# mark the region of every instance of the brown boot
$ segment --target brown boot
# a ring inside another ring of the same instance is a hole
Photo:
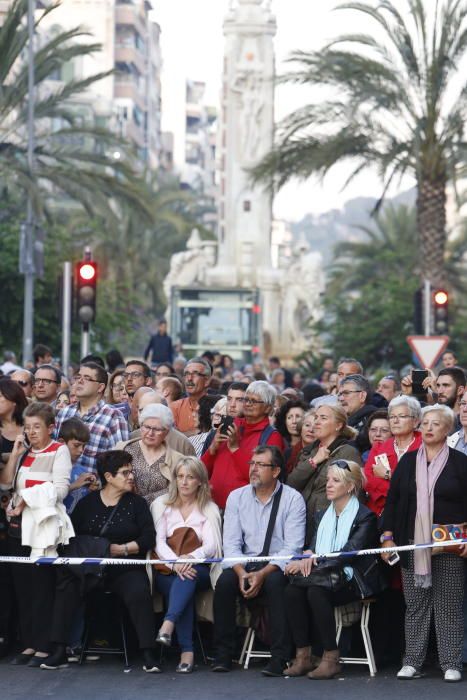
[[[314,668],[311,657],[311,652],[310,647],[304,647],[302,648],[297,648],[296,652],[296,656],[291,665],[283,671],[283,676],[294,677],[303,676]]]
[[[307,674],[308,678],[318,680],[330,679],[341,672],[341,666],[339,663],[339,659],[340,655],[339,650],[334,650],[332,651],[324,651],[321,663],[319,665],[315,670]]]

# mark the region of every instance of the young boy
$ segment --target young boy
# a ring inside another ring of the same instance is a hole
[[[70,478],[70,482],[69,493],[64,502],[68,513],[71,513],[79,500],[86,495],[91,490],[98,487],[96,475],[85,470],[83,467],[75,466],[83,451],[86,444],[90,438],[89,428],[83,421],[75,417],[67,420],[62,423],[59,435],[59,441],[65,443],[70,453],[71,459],[73,466]]]

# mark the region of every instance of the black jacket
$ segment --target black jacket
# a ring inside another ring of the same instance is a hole
[[[383,531],[392,532],[397,545],[407,545],[414,537],[414,533],[417,503],[416,502],[416,460],[418,451],[405,453],[399,462],[397,467],[392,476],[383,516]],[[462,495],[464,516],[460,520],[448,518],[443,524],[455,522],[467,522],[467,456],[455,449],[449,448],[449,455],[447,465],[453,480],[454,489]],[[401,564],[406,567],[408,563],[408,556],[406,552],[400,552]],[[435,505],[439,479],[434,491]]]
[[[325,559],[325,566],[339,567],[352,566],[354,571],[354,576],[361,598],[369,597],[378,593],[384,588],[384,584],[379,555],[350,555],[332,559]],[[348,541],[340,551],[352,551],[379,547],[377,523],[376,515],[361,503],[358,512],[350,529]],[[315,515],[313,532],[310,549],[315,552],[318,527],[325,511],[320,511]]]
[[[144,359],[147,360],[151,352],[152,355],[151,360],[153,364],[164,362],[173,363],[174,353],[171,337],[166,334],[163,335],[158,332],[151,337],[144,354]]]

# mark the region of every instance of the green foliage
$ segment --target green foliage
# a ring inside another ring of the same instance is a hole
[[[274,148],[253,170],[253,177],[280,187],[293,178],[304,179],[314,175],[322,179],[334,165],[346,162],[351,169],[347,183],[368,167],[374,167],[382,182],[382,201],[389,187],[407,174],[413,176],[417,185],[417,224],[421,254],[419,267],[423,277],[440,282],[446,278],[443,261],[446,239],[446,183],[455,185],[466,173],[465,125],[467,121],[467,80],[459,68],[467,49],[467,0],[446,0],[439,2],[381,0],[377,3],[361,2],[345,2],[336,9],[351,13],[372,26],[375,32],[340,35],[319,50],[309,52],[295,51],[290,58],[291,72],[283,77],[284,81],[313,88],[313,102],[287,116],[277,130]]]

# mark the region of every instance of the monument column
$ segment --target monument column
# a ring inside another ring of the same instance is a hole
[[[210,281],[215,284],[249,287],[258,285],[258,271],[271,269],[271,195],[263,186],[251,186],[248,170],[272,149],[273,141],[274,113],[274,57],[273,38],[276,32],[276,23],[267,0],[239,0],[232,2],[224,24],[225,46],[220,122],[218,142],[220,181],[220,195],[218,245],[218,265],[208,273]]]

